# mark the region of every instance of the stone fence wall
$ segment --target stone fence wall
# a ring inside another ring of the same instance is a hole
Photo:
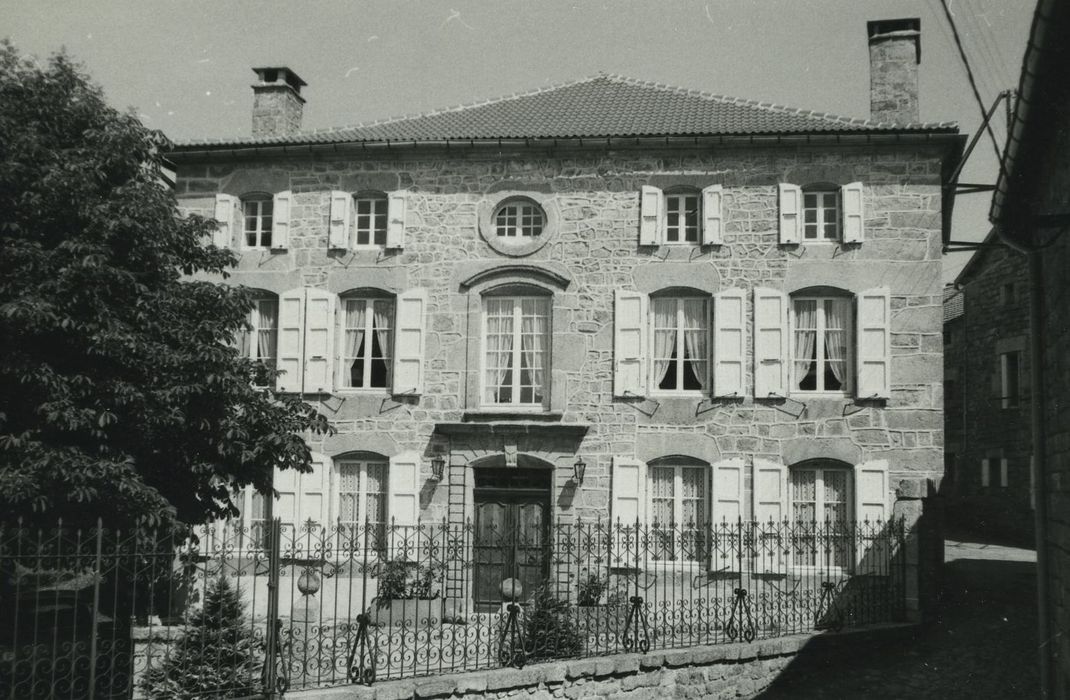
[[[589,698],[594,700],[635,698],[694,697],[717,699],[754,697],[772,684],[776,678],[800,653],[833,654],[842,646],[864,644],[874,636],[909,635],[916,628],[912,625],[887,625],[849,633],[799,635],[757,642],[658,651],[645,654],[629,654],[598,658],[567,660],[509,669],[384,682],[369,686],[358,686],[288,693],[287,697],[296,700],[443,700],[459,697],[478,697],[500,700],[519,698],[534,700]]]

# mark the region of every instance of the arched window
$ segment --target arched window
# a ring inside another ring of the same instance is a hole
[[[653,559],[660,561],[699,561],[702,557],[704,528],[709,519],[710,479],[710,468],[708,464],[691,458],[677,456],[650,461],[647,468],[647,517],[654,538],[651,546]]]
[[[699,245],[701,241],[700,227],[701,215],[701,192],[689,189],[675,189],[665,193],[665,244],[680,244]]]
[[[793,391],[821,393],[848,393],[850,389],[853,361],[853,329],[852,298],[849,293],[833,288],[815,287],[792,294],[792,373],[791,386]]]
[[[358,389],[387,388],[391,387],[391,370],[394,351],[395,301],[394,297],[378,290],[359,290],[342,296],[342,318],[341,387]]]
[[[272,243],[273,217],[273,197],[265,193],[254,193],[242,197],[243,227],[243,239],[244,247],[248,249],[270,248]]]
[[[533,201],[521,198],[506,199],[495,210],[493,217],[495,235],[500,238],[529,238],[541,236],[545,223],[545,215],[541,207]]]
[[[367,523],[384,525],[387,521],[388,467],[388,458],[374,453],[357,452],[335,459],[336,471],[335,506],[336,520],[340,525],[354,527]]]
[[[484,388],[483,397],[485,405],[497,406],[536,407],[546,404],[548,396],[550,357],[550,321],[551,297],[543,288],[527,285],[507,285],[487,292],[483,299]]]
[[[388,199],[385,194],[379,192],[359,193],[355,198],[355,211],[353,235],[353,247],[382,247],[386,245],[387,239]]]
[[[803,237],[805,241],[835,241],[840,239],[841,214],[840,209],[840,187],[829,184],[815,184],[803,186]]]
[[[851,466],[835,460],[817,459],[803,462],[790,468],[790,513],[796,532],[793,563],[797,566],[847,568],[851,564],[853,556],[852,526],[853,474]]]
[[[651,390],[657,392],[701,392],[709,386],[710,356],[710,300],[708,295],[697,294],[690,290],[669,290],[652,296],[650,306],[652,336],[651,371]]]

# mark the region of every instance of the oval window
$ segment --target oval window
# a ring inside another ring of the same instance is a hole
[[[541,208],[535,202],[512,200],[504,203],[497,208],[494,215],[494,229],[497,237],[514,239],[533,238],[542,234],[545,222],[545,217]]]

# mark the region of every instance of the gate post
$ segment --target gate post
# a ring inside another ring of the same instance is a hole
[[[264,696],[269,700],[273,700],[279,697],[278,668],[277,664],[280,623],[278,609],[281,526],[281,519],[273,518],[269,520],[268,551],[268,606],[265,635],[265,664],[263,674]]]

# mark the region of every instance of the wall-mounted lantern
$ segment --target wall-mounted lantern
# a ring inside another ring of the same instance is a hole
[[[441,481],[443,477],[445,464],[445,459],[440,455],[436,455],[430,460],[432,474],[431,475],[432,480],[437,481]]]
[[[573,474],[573,481],[577,483],[582,483],[584,478],[586,468],[586,464],[581,458],[577,458],[577,460],[573,466],[574,471]]]

